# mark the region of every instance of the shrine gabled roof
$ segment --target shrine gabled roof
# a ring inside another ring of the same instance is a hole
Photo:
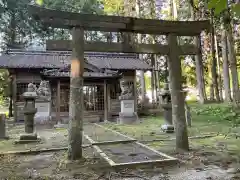
[[[60,68],[70,64],[71,52],[53,51],[8,51],[1,56],[0,57],[0,68],[41,68],[45,69]],[[151,70],[152,68],[146,63],[139,59],[136,54],[112,53],[85,53],[85,60],[91,65],[100,69],[124,70]]]

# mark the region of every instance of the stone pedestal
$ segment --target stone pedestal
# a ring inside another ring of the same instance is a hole
[[[163,114],[165,122],[165,124],[161,126],[162,130],[168,133],[170,133],[174,132],[174,128],[172,120],[172,104],[170,103],[166,103],[168,104],[162,104],[163,110]]]
[[[8,137],[6,135],[6,120],[5,122],[6,118],[5,114],[0,114],[0,140],[3,139],[8,139]]]
[[[121,112],[119,114],[119,123],[124,124],[130,124],[136,122],[138,119],[137,113],[133,110],[135,109],[134,104],[134,100],[129,100],[129,99],[127,100],[121,100]]]
[[[165,124],[161,126],[161,129],[165,132],[169,133],[173,133],[174,131],[174,126],[172,120],[172,112],[171,95],[169,89],[169,84],[167,83],[165,83],[164,89],[160,94],[162,100],[162,104],[163,112],[164,116]]]
[[[32,108],[28,107],[24,109],[24,115],[25,129],[25,133],[33,133],[34,131],[34,117],[37,111],[37,108],[33,107],[35,108]]]
[[[51,117],[50,115],[51,101],[45,100],[38,100],[37,102],[36,100],[35,107],[37,108],[37,112],[34,117],[34,120],[35,124],[46,124],[50,121]]]

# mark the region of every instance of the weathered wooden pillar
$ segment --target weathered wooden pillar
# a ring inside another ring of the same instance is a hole
[[[106,80],[104,80],[104,121],[108,121],[108,91],[107,84]]]
[[[68,158],[72,160],[74,160],[82,158],[82,145],[83,123],[83,107],[84,109],[83,100],[83,84],[84,62],[84,31],[82,28],[78,28],[74,27],[72,31],[72,48],[71,67],[71,71],[70,94],[70,109],[69,132],[69,141]]]
[[[17,103],[16,105],[17,101],[17,83],[16,76],[14,73],[12,76],[13,82],[12,80],[13,84],[13,92],[12,96],[13,104],[14,118],[14,122],[17,122],[17,114],[18,116],[17,109]]]
[[[134,74],[133,86],[134,90],[134,112],[137,112],[138,111],[138,107],[137,109],[138,105],[138,100],[137,85],[137,80],[136,71],[135,69]]]
[[[154,107],[155,101],[154,93],[155,85],[155,81],[154,83],[155,79],[155,74],[154,76],[155,72],[155,62],[154,55],[151,55],[151,64],[152,68],[151,77],[151,86],[152,100],[152,104]]]
[[[172,116],[175,127],[176,135],[176,149],[189,150],[189,146],[187,129],[185,116],[184,101],[184,94],[182,90],[182,82],[181,62],[179,56],[179,52],[177,40],[177,36],[174,34],[168,34],[169,53],[168,65],[170,80],[170,87],[172,103]]]
[[[13,79],[11,75],[9,77],[9,117],[13,117]]]
[[[57,90],[56,105],[56,115],[57,123],[61,123],[60,107],[61,101],[60,103],[61,99],[61,91],[60,93],[61,89],[61,83],[59,79],[57,82]]]
[[[159,94],[160,87],[159,74],[159,67],[158,69],[159,63],[157,61],[157,57],[156,59],[156,71],[157,69],[155,76],[156,74],[156,95],[157,105],[159,105],[159,96],[158,98]]]

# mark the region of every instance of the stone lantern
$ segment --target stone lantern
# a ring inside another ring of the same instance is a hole
[[[170,133],[174,132],[174,128],[172,120],[172,111],[171,94],[169,89],[169,85],[167,82],[164,86],[164,89],[161,93],[160,91],[160,95],[162,99],[162,103],[161,105],[163,109],[163,113],[165,122],[165,124],[161,126],[162,130],[168,133]]]
[[[28,86],[27,92],[23,93],[23,97],[25,102],[23,110],[24,116],[25,130],[25,134],[21,135],[20,137],[20,141],[24,142],[27,141],[27,142],[32,141],[36,141],[37,139],[37,135],[38,134],[34,133],[34,117],[37,111],[37,108],[35,108],[35,101],[38,96],[35,89],[34,90],[34,86],[31,82]]]

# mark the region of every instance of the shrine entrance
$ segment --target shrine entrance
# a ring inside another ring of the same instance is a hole
[[[33,17],[46,25],[55,28],[72,29],[72,40],[56,40],[48,41],[47,48],[48,50],[63,51],[72,51],[71,70],[70,106],[71,115],[70,126],[70,144],[69,149],[71,153],[69,159],[77,159],[83,156],[81,147],[83,130],[82,131],[84,96],[83,85],[84,59],[84,51],[103,52],[133,53],[142,54],[158,54],[168,56],[168,65],[169,71],[172,102],[173,121],[175,122],[176,136],[176,148],[183,149],[188,149],[188,141],[187,130],[184,111],[184,95],[182,91],[182,79],[180,55],[194,55],[201,56],[201,49],[200,40],[198,45],[188,44],[178,45],[178,36],[192,36],[196,38],[199,38],[201,32],[210,29],[210,21],[170,21],[146,19],[100,15],[102,16],[65,12],[56,10],[52,10],[34,6],[29,6],[29,10]],[[94,42],[89,42],[84,40],[84,31],[95,31],[114,32],[123,33],[122,42],[118,43]],[[132,42],[131,37],[133,33],[160,35],[165,35],[167,40],[168,45],[158,44],[141,44]],[[136,96],[134,100],[136,104]],[[97,149],[100,148],[93,146]],[[107,108],[104,109],[106,112]]]

